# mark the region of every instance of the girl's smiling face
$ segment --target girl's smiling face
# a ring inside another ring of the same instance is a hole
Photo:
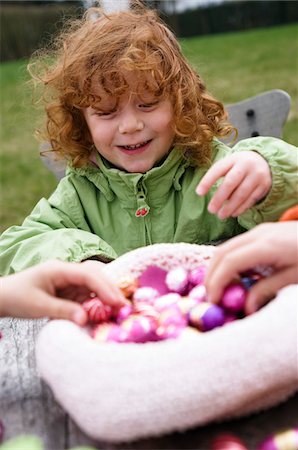
[[[119,169],[132,173],[144,173],[148,171],[167,155],[171,148],[174,140],[173,121],[173,108],[169,99],[158,99],[152,94],[144,94],[140,97],[131,90],[121,96],[117,104],[112,98],[104,97],[97,108],[90,106],[84,110],[84,115],[95,147],[101,155]],[[130,82],[130,86],[134,85]]]

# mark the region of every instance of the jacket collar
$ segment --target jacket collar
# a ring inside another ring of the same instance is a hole
[[[184,159],[182,152],[175,147],[169,154],[165,160],[160,166],[154,167],[146,173],[128,173],[112,166],[97,153],[93,155],[92,160],[93,165],[89,165],[82,168],[76,169],[69,167],[67,173],[75,173],[88,179],[101,191],[108,201],[112,201],[115,195],[119,198],[125,200],[128,194],[135,196],[141,187],[146,195],[150,196],[150,192],[153,192],[154,197],[164,195],[170,190],[172,186],[177,190],[181,190],[180,181],[181,177],[190,163]]]

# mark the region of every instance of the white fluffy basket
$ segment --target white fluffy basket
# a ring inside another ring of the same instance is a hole
[[[39,372],[52,389],[57,400],[84,431],[95,439],[113,442],[122,442],[169,433],[212,422],[240,416],[271,407],[291,396],[297,389],[297,286],[290,286],[281,291],[276,299],[253,315],[206,333],[188,333],[177,339],[143,344],[100,344],[91,339],[83,329],[68,321],[52,321],[43,328],[38,339],[36,353]],[[206,263],[214,251],[213,247],[187,244],[158,244],[127,253],[104,268],[115,281],[122,275],[138,275],[151,263],[167,269],[181,264],[188,268]]]

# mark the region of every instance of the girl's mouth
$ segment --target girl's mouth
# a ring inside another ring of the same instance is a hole
[[[118,147],[119,149],[125,153],[134,154],[136,154],[146,150],[152,140],[152,139],[145,141],[138,144],[133,145],[119,146]]]

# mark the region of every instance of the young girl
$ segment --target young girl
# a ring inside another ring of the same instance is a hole
[[[166,242],[210,243],[229,238],[263,221],[276,220],[284,209],[295,203],[295,148],[277,139],[265,137],[249,139],[238,143],[232,150],[217,139],[226,137],[234,130],[227,122],[223,105],[208,94],[201,78],[190,66],[183,56],[176,38],[153,12],[139,6],[132,11],[105,15],[97,8],[90,9],[81,21],[74,22],[57,40],[53,53],[45,54],[39,71],[37,65],[31,65],[30,70],[37,83],[44,87],[42,98],[46,105],[46,126],[41,138],[51,143],[53,153],[69,160],[68,172],[49,199],[42,199],[22,225],[12,227],[3,234],[0,244],[2,273],[16,272],[49,258],[78,262],[91,258],[107,262],[128,251],[144,245]],[[218,181],[223,177],[220,187]]]

